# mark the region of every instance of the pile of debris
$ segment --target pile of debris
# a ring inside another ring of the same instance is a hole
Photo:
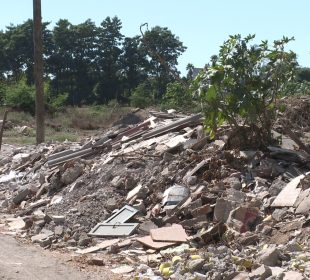
[[[296,144],[286,137],[282,137],[282,146],[271,146],[265,151],[255,150],[227,149],[227,127],[221,127],[223,138],[213,141],[204,134],[201,115],[184,116],[173,113],[151,112],[150,118],[136,125],[116,126],[101,135],[82,143],[55,143],[17,148],[4,145],[4,155],[0,161],[0,209],[3,214],[3,226],[7,226],[19,236],[27,239],[45,248],[71,250],[77,259],[86,257],[89,264],[111,266],[113,272],[138,279],[304,279],[310,278],[310,215],[310,155],[303,151],[293,149]]]

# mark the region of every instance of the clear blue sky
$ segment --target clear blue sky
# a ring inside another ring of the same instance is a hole
[[[281,38],[283,36],[295,36],[295,41],[288,46],[297,53],[300,65],[310,67],[310,37],[309,33],[310,21],[310,0],[260,0],[256,1],[242,0],[191,0],[155,0],[151,1],[141,0],[42,0],[42,12],[43,20],[52,22],[50,28],[61,18],[65,18],[74,24],[80,23],[90,18],[98,25],[108,16],[112,17],[116,15],[120,18],[123,24],[122,33],[126,36],[140,35],[139,28],[141,24],[147,22],[151,28],[156,25],[169,28],[187,47],[186,51],[179,59],[179,69],[184,75],[187,63],[192,63],[197,67],[202,67],[208,62],[211,55],[218,53],[219,46],[227,39],[229,35],[239,33],[244,36],[250,34],[256,34],[257,40],[267,39],[270,41]],[[21,23],[32,16],[32,0],[1,0],[0,30],[11,24]]]

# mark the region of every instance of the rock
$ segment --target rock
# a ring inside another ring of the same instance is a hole
[[[60,225],[59,225],[55,227],[54,232],[56,236],[62,236],[64,232],[64,227]]]
[[[250,280],[264,280],[268,277],[272,275],[272,271],[268,266],[262,265],[261,266],[251,272],[249,275]]]
[[[273,213],[272,214],[272,218],[276,221],[278,222],[282,220],[282,219],[286,214],[287,210],[285,209],[275,209]]]
[[[307,189],[301,193],[299,199],[298,197],[298,201],[297,205],[296,214],[305,214],[309,213],[310,209],[310,189]]]
[[[122,188],[123,188],[124,184],[124,180],[119,176],[116,176],[112,179],[111,184],[112,186],[119,189]]]
[[[223,183],[226,185],[230,188],[237,190],[240,190],[242,187],[242,185],[239,179],[235,177],[229,177],[225,179],[224,178]]]
[[[102,259],[98,257],[92,256],[94,257],[90,257],[92,258],[87,261],[87,262],[89,265],[102,266],[104,265],[104,263],[103,259]]]
[[[306,280],[306,279],[300,272],[294,271],[289,271],[284,273],[284,276],[283,280]]]
[[[197,259],[189,261],[187,267],[188,265],[188,270],[191,272],[200,271],[202,268],[205,262],[205,260],[203,259]]]
[[[248,273],[246,272],[242,272],[238,273],[234,278],[233,276],[232,280],[248,280],[249,278]]]
[[[14,218],[14,219],[10,221],[8,225],[9,225],[10,230],[21,230],[26,228],[26,224],[24,220],[20,217],[16,218]]]
[[[18,204],[22,202],[27,196],[30,192],[29,188],[25,187],[27,188],[23,188],[23,189],[18,191],[18,192],[13,198],[13,203],[17,205]]]
[[[269,188],[269,192],[271,196],[277,196],[281,191],[287,183],[282,180],[282,176],[279,177],[274,180]]]
[[[258,261],[268,266],[279,266],[281,262],[280,259],[280,252],[277,248],[273,247],[271,247],[264,250],[262,251],[259,256]]]
[[[31,237],[31,241],[34,243],[38,243],[41,245],[39,246],[45,247],[50,245],[52,241],[52,238],[54,234],[52,231],[46,230],[42,230],[40,234],[35,235]]]
[[[46,216],[43,212],[42,210],[38,209],[34,211],[32,216],[34,221],[41,220],[43,219],[44,221],[45,216]]]
[[[145,163],[141,160],[134,160],[130,162],[125,166],[129,169],[137,169],[143,167],[141,168],[145,167]]]
[[[78,162],[75,162],[75,164],[66,169],[62,175],[61,176],[60,180],[63,184],[68,185],[74,182],[77,178],[83,174],[84,169],[84,165]]]
[[[237,231],[241,233],[248,231],[254,231],[256,226],[260,220],[258,208],[254,207],[241,206],[231,211],[227,220],[227,224],[231,227]]]
[[[124,265],[113,269],[111,269],[112,272],[116,274],[126,274],[134,271],[135,270],[132,266]]]
[[[118,208],[118,204],[117,200],[113,197],[111,198],[109,198],[106,203],[106,208],[111,211],[113,211]]]
[[[77,245],[77,241],[76,241],[73,239],[69,239],[68,241],[67,239],[67,244],[70,246],[76,246]]]
[[[287,244],[285,246],[285,250],[291,252],[298,252],[302,251],[302,247],[294,240],[291,241]]]
[[[91,243],[92,242],[92,238],[87,235],[86,233],[82,233],[79,238],[78,242],[78,246],[80,246],[84,247]]]
[[[190,185],[191,186],[196,184],[197,182],[197,176],[187,176],[186,179],[186,184]]]
[[[126,190],[132,190],[138,183],[138,182],[134,177],[130,176],[126,176],[124,184]]]
[[[235,203],[233,203],[233,202],[223,198],[218,198],[216,201],[215,207],[214,210],[214,220],[220,222],[226,222],[228,218],[231,211],[233,210]]]
[[[250,233],[251,232],[246,232],[237,238],[237,242],[243,246],[255,245],[259,242],[259,238],[258,234]]]
[[[55,224],[63,224],[65,221],[65,216],[62,216],[55,215],[51,216],[51,217]]]

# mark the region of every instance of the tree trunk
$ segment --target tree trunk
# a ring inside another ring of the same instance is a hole
[[[8,110],[7,109],[4,113],[2,124],[0,131],[0,150],[1,152],[2,141],[3,133],[6,120],[8,114]]]
[[[41,0],[33,0],[33,21],[34,25],[33,29],[34,49],[34,74],[36,93],[36,104],[35,108],[36,112],[36,143],[38,144],[44,142],[45,135],[44,116],[44,95],[43,72],[43,54],[42,31],[41,8]]]

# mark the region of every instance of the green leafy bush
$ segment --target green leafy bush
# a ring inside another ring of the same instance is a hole
[[[192,96],[188,87],[185,83],[175,82],[173,83],[169,83],[167,87],[167,90],[162,99],[161,106],[162,110],[169,109],[175,109],[185,111],[191,111],[196,107],[194,103],[193,96]]]
[[[29,113],[34,114],[35,110],[35,90],[33,86],[31,86],[27,85],[25,80],[24,78],[20,80],[17,83],[6,87],[4,101],[5,105],[7,105],[15,109],[22,110]]]
[[[149,80],[138,85],[136,89],[135,89],[130,97],[130,100],[131,106],[135,107],[144,108],[148,107],[154,104],[155,102],[154,94],[154,90],[151,83],[150,84]]]
[[[201,73],[193,83],[193,88],[200,98],[202,104],[205,117],[205,125],[208,131],[214,136],[217,130],[218,126],[227,121],[232,127],[237,128],[242,125],[259,128],[267,142],[271,140],[271,129],[275,115],[275,103],[279,94],[284,90],[287,83],[293,79],[295,70],[297,65],[296,60],[296,54],[292,52],[286,52],[284,49],[285,45],[293,39],[284,37],[280,40],[274,41],[273,46],[269,46],[267,41],[263,41],[258,45],[250,44],[255,36],[250,35],[242,39],[240,35],[231,36],[221,47],[218,56],[212,62],[205,72]]]

